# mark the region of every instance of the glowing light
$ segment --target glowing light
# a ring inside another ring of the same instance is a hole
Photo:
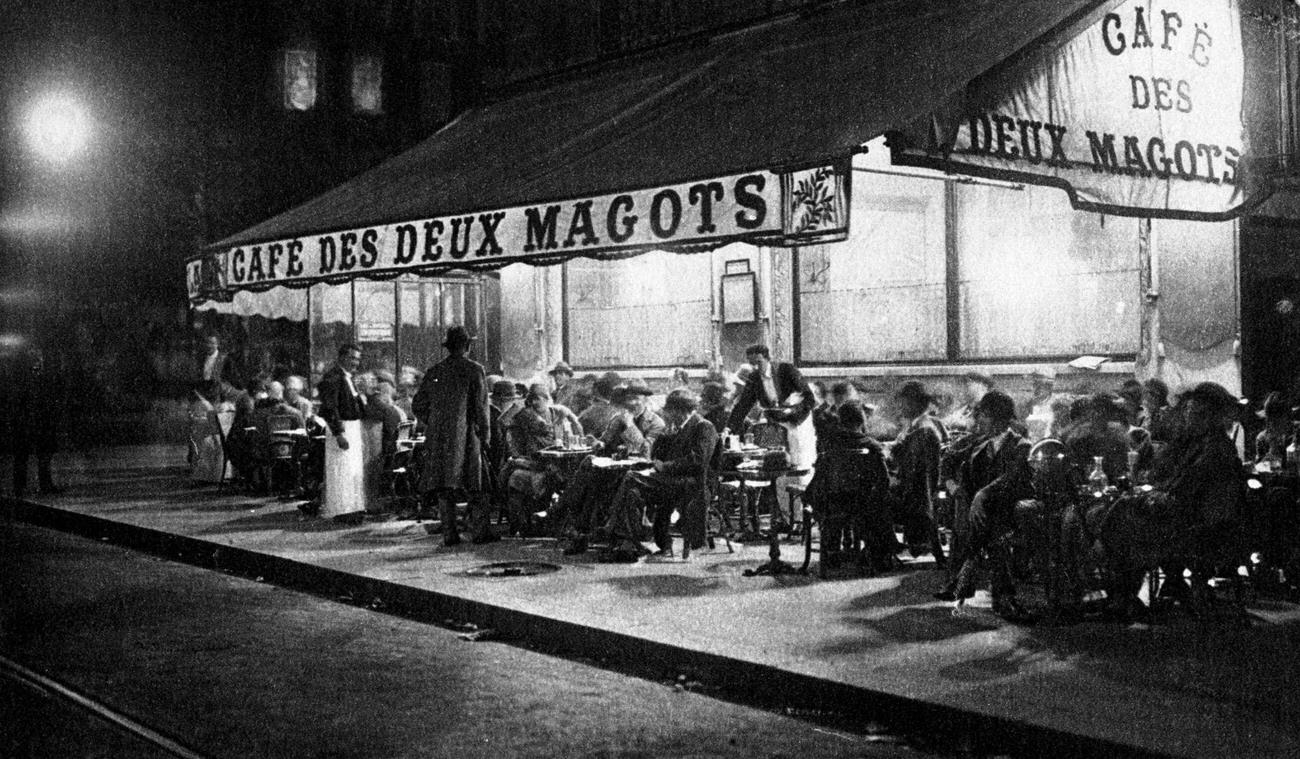
[[[84,150],[89,141],[90,131],[90,119],[84,108],[77,100],[66,94],[52,94],[39,99],[30,109],[26,122],[26,130],[28,137],[36,151],[49,160],[60,162],[66,161]]]

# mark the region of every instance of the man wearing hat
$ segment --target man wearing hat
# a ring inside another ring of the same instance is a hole
[[[512,381],[503,378],[499,378],[492,382],[489,397],[489,416],[491,435],[490,443],[487,448],[487,471],[484,475],[485,479],[485,487],[489,492],[497,509],[504,510],[506,498],[505,488],[499,484],[499,476],[510,454],[507,439],[507,432],[515,415],[523,406],[522,399]]]
[[[497,539],[490,527],[482,490],[482,450],[490,446],[491,434],[486,376],[483,366],[466,357],[474,339],[463,327],[455,326],[448,329],[444,344],[450,355],[427,371],[413,400],[413,410],[426,426],[425,463],[420,482],[426,503],[436,499],[440,507],[444,544],[450,546],[461,542],[456,515],[456,505],[461,495],[468,497],[471,537],[474,542],[481,543]]]
[[[1169,516],[1175,538],[1162,565],[1167,589],[1162,588],[1161,595],[1186,596],[1196,605],[1208,601],[1208,579],[1213,576],[1216,563],[1239,560],[1233,553],[1236,546],[1232,537],[1243,507],[1245,495],[1242,463],[1226,430],[1239,414],[1238,399],[1217,383],[1203,382],[1182,395],[1180,401],[1185,407],[1184,434],[1160,455],[1153,473],[1153,491],[1148,497],[1155,511]],[[1141,583],[1141,572],[1136,571],[1129,574],[1128,586],[1115,595],[1129,598],[1130,608]],[[1192,582],[1189,587],[1182,579],[1185,567],[1192,570]]]
[[[993,611],[1009,621],[1019,624],[1029,623],[1033,618],[1018,604],[1009,553],[1009,536],[1013,532],[1016,502],[1034,496],[1028,462],[1031,443],[1010,427],[1015,415],[1015,402],[1003,391],[989,389],[975,406],[975,425],[985,439],[972,453],[963,470],[963,484],[969,500],[969,543],[965,549],[954,592],[959,609],[974,593],[978,565],[986,551],[993,566],[992,591]]]
[[[551,392],[552,402],[572,409],[576,386],[573,382],[574,371],[565,361],[559,361],[548,372],[553,385]]]
[[[664,420],[656,413],[647,407],[646,398],[653,394],[644,380],[634,378],[626,381],[615,389],[616,410],[599,441],[599,447],[607,452],[621,451],[632,457],[649,457],[655,442],[666,428]]]
[[[588,407],[579,413],[579,418],[584,434],[602,437],[608,425],[618,411],[613,399],[617,388],[622,382],[622,378],[615,372],[606,372],[594,381],[592,387],[593,398]]]
[[[561,496],[558,508],[564,531],[572,541],[565,553],[572,555],[586,551],[588,538],[595,528],[608,520],[610,499],[620,484],[624,472],[597,468],[588,456],[574,472]],[[594,445],[595,451],[611,453],[618,452],[633,457],[649,457],[666,428],[664,420],[656,413],[646,408],[645,398],[652,393],[645,382],[639,379],[631,379],[619,385],[614,392],[617,402],[614,414],[603,435]]]
[[[673,554],[669,529],[672,512],[681,511],[681,528],[686,540],[695,548],[704,544],[703,507],[687,512],[688,503],[701,495],[701,476],[717,450],[718,432],[698,412],[698,401],[689,389],[677,389],[668,394],[663,410],[674,433],[649,472],[629,472],[614,497],[608,529],[615,542],[613,555],[616,560],[633,561],[646,550],[640,544],[647,518],[653,523],[653,538],[657,548],[656,557],[671,558]]]

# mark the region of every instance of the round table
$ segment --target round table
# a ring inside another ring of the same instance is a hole
[[[777,480],[786,477],[800,477],[808,474],[810,469],[794,467],[779,469],[766,469],[759,467],[743,467],[722,470],[717,473],[720,479],[733,479],[749,482],[766,482],[772,493],[773,508],[776,509],[779,502],[776,498]],[[801,572],[780,558],[779,532],[770,523],[768,532],[769,540],[769,561],[752,570],[746,570],[746,576],[767,575],[776,575]]]

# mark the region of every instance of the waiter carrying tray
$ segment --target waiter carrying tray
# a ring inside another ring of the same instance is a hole
[[[317,387],[320,403],[320,415],[325,420],[334,442],[326,442],[324,490],[322,497],[321,515],[342,523],[360,524],[364,516],[365,500],[361,421],[366,400],[357,391],[353,378],[361,362],[361,349],[354,344],[348,343],[340,347],[336,365],[325,373]]]
[[[816,403],[811,389],[795,365],[785,362],[772,363],[767,345],[757,344],[746,348],[746,360],[753,368],[741,390],[729,417],[723,435],[732,430],[740,430],[748,413],[756,403],[762,408],[766,419],[779,424],[787,430],[787,445],[791,468],[808,471],[803,475],[778,478],[775,484],[780,514],[790,513],[788,486],[793,485],[806,485],[811,478],[816,457],[816,438],[811,413]]]

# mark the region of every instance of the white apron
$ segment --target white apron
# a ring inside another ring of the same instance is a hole
[[[342,420],[343,434],[349,445],[347,450],[340,449],[336,440],[332,437],[325,442],[325,479],[320,513],[322,517],[329,518],[365,510],[364,445],[360,420]]]
[[[812,480],[813,466],[817,458],[815,430],[810,412],[802,422],[796,425],[782,422],[787,431],[787,445],[792,468],[808,469],[808,473],[800,476],[779,477],[776,481],[778,503],[782,512],[797,520],[800,516],[791,513],[789,493],[787,489],[790,485],[806,486]]]

